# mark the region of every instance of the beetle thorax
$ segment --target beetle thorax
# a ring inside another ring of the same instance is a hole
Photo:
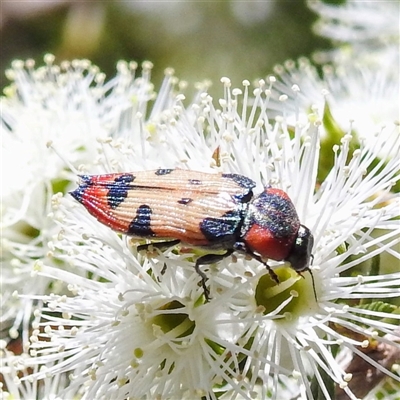
[[[249,205],[243,227],[243,232],[242,236],[247,247],[251,252],[255,252],[263,257],[278,260],[285,260],[291,252],[296,239],[300,224],[294,205],[288,197],[286,193],[278,189],[266,188],[264,192],[254,198]]]

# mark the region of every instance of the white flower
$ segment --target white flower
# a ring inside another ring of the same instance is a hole
[[[31,365],[29,355],[25,353],[19,354],[14,354],[8,347],[14,346],[19,351],[17,346],[23,343],[20,337],[13,342],[9,343],[7,348],[5,340],[0,340],[0,370],[2,385],[0,389],[0,398],[7,400],[11,399],[14,400],[39,399],[44,400],[62,400],[57,394],[64,388],[68,382],[66,374],[57,374],[40,381],[31,378],[33,367],[33,372],[37,372],[37,365]],[[70,390],[66,390],[66,398],[71,399],[79,394]]]
[[[373,66],[377,68],[395,69],[394,74],[398,75],[400,35],[399,21],[400,5],[398,1],[366,1],[348,0],[339,4],[328,4],[320,0],[308,0],[309,7],[319,15],[319,19],[314,26],[314,31],[320,35],[332,39],[335,45],[333,50],[317,52],[314,57],[317,62],[324,63],[332,61],[338,65],[345,63],[351,65],[356,62],[362,62],[364,66]]]
[[[332,39],[338,41],[353,43],[363,43],[369,46],[379,44],[379,45],[386,44],[390,41],[398,41],[399,33],[399,22],[400,4],[396,1],[366,1],[348,0],[339,5],[329,4],[320,0],[309,0],[308,4],[310,8],[320,15],[320,19],[315,27],[316,32],[321,35]]]
[[[327,400],[333,397],[331,381],[355,399],[349,387],[352,375],[334,354],[356,353],[371,363],[373,358],[359,350],[383,341],[398,348],[398,342],[381,338],[385,334],[399,335],[395,331],[400,318],[389,302],[400,297],[400,272],[377,274],[363,271],[366,262],[388,252],[398,260],[400,256],[393,246],[400,242],[400,197],[389,192],[399,179],[400,161],[399,136],[389,141],[381,135],[360,143],[360,149],[350,152],[351,132],[346,133],[334,151],[334,166],[322,184],[317,183],[320,120],[315,113],[305,122],[289,125],[284,117],[269,118],[268,102],[272,89],[262,80],[251,96],[247,80],[242,89],[232,89],[229,79],[223,78],[225,94],[216,108],[207,92],[202,94],[186,109],[179,94],[170,109],[161,113],[156,124],[104,144],[99,160],[104,172],[123,172],[147,169],[180,167],[193,170],[237,172],[255,180],[259,192],[266,183],[285,189],[296,206],[300,219],[315,235],[313,281],[307,272],[302,280],[287,264],[270,262],[280,280],[279,285],[272,281],[263,264],[237,254],[206,269],[212,300],[204,303],[198,276],[193,269],[197,253],[192,250],[180,251],[172,248],[143,255],[137,252],[136,241],[117,234],[99,223],[71,198],[54,197],[53,217],[60,227],[59,235],[53,240],[54,256],[70,266],[70,272],[41,264],[40,275],[68,283],[69,295],[36,296],[47,305],[42,309],[43,321],[31,335],[32,351],[38,364],[57,363],[37,376],[43,377],[66,372],[73,373],[68,390],[84,389],[84,398],[208,398],[279,398],[289,391],[305,399],[313,399],[311,382],[313,378]],[[378,155],[386,153],[386,146],[391,146],[393,157],[377,162]],[[383,374],[398,380],[390,368],[374,364]],[[386,233],[376,237],[372,234],[380,228]],[[376,300],[388,303],[380,307]],[[317,298],[313,294],[314,281]]]
[[[356,133],[358,140],[366,139],[374,143],[376,135],[385,135],[388,141],[393,140],[392,144],[385,147],[386,153],[379,154],[380,157],[394,155],[397,150],[395,146],[399,130],[400,86],[398,64],[390,68],[362,66],[356,62],[352,65],[348,63],[337,66],[324,66],[322,79],[316,68],[307,59],[300,59],[297,64],[291,61],[275,68],[277,78],[273,84],[273,99],[268,107],[282,115],[291,123],[307,122],[310,111],[316,112],[322,120],[322,130],[323,138],[329,143],[336,142],[343,133],[351,130]]]
[[[47,217],[51,209],[51,199],[54,193],[65,190],[76,181],[76,174],[69,168],[80,168],[83,163],[93,171],[103,142],[114,137],[116,132],[122,137],[133,130],[142,132],[141,124],[147,123],[169,104],[174,79],[169,72],[151,115],[148,109],[149,102],[154,99],[154,91],[150,79],[151,63],[144,63],[142,76],[135,78],[136,64],[119,63],[117,76],[105,84],[105,76],[86,59],[62,63],[61,67],[53,64],[54,57],[48,54],[45,58],[45,66],[35,69],[33,61],[15,61],[7,74],[12,83],[5,91],[6,96],[1,98],[1,133],[2,145],[1,156],[2,168],[1,206],[2,252],[1,281],[2,289],[0,321],[3,329],[9,329],[9,335],[15,339],[18,335],[18,329],[22,322],[24,329],[24,342],[28,339],[27,334],[32,305],[31,299],[18,297],[18,294],[42,294],[47,292],[49,281],[32,274],[35,264],[43,262],[50,263],[52,250],[47,243],[56,232],[54,222]],[[58,291],[53,284],[52,291]],[[61,158],[57,151],[63,153]]]

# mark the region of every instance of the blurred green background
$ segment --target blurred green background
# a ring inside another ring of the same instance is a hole
[[[52,0],[46,1],[3,1],[1,12],[2,48],[1,66],[1,88],[7,85],[3,71],[9,67],[13,59],[34,58],[39,65],[43,63],[43,55],[50,52],[56,55],[56,63],[65,59],[88,58],[110,77],[114,75],[116,62],[120,59],[138,61],[150,60],[154,64],[153,81],[158,88],[166,67],[173,67],[178,77],[191,83],[210,79],[220,94],[219,79],[223,76],[230,77],[234,86],[240,85],[243,79],[253,80],[268,75],[275,64],[303,56],[311,56],[313,51],[330,48],[330,43],[312,33],[312,26],[317,17],[307,8],[306,1],[182,1],[74,1]]]

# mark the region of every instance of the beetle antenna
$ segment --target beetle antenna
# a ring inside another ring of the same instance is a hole
[[[315,299],[317,302],[318,300],[316,292],[314,277],[312,272],[311,269],[308,269],[309,274],[310,273],[312,281],[312,285]]]

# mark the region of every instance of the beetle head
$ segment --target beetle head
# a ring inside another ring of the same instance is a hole
[[[285,260],[289,262],[294,270],[299,273],[304,271],[309,270],[310,260],[312,257],[312,251],[314,243],[314,239],[312,234],[310,230],[306,227],[304,225],[300,225],[295,241],[289,254]]]

